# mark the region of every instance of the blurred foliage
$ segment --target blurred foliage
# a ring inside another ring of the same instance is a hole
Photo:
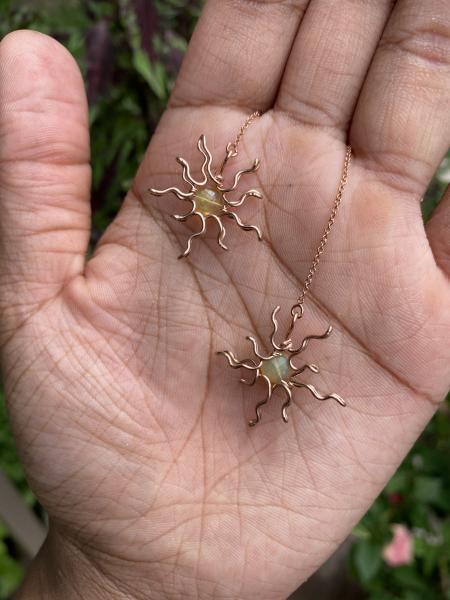
[[[3,395],[0,390],[0,467],[21,492],[27,503],[33,504],[33,494],[28,488],[22,468],[19,462],[7,420]],[[0,521],[0,599],[4,599],[9,598],[10,594],[14,591],[21,579],[23,574],[23,569],[18,561],[19,552],[4,526]]]
[[[18,28],[34,29],[51,35],[64,44],[78,61],[85,79],[90,111],[93,180],[92,185],[92,200],[94,227],[93,238],[94,242],[115,214],[138,166],[170,93],[186,47],[201,8],[202,0],[47,0],[0,0],[0,37]],[[350,558],[350,570],[371,600],[450,600],[450,428],[448,403],[436,416],[394,477],[355,530],[355,541]],[[35,500],[27,485],[7,424],[3,399],[0,394],[0,466],[21,491],[26,501],[36,509]],[[415,557],[412,565],[393,568],[385,564],[380,551],[389,540],[391,523],[404,523],[414,534]],[[8,597],[22,576],[22,568],[17,559],[20,553],[0,523],[0,599]],[[422,205],[425,220],[429,217],[450,178],[450,159],[445,160]]]
[[[449,396],[385,489],[354,531],[355,540],[350,557],[350,566],[352,573],[367,592],[367,597],[371,600],[450,600],[450,405]],[[412,533],[414,546],[414,556],[411,564],[393,567],[385,563],[382,557],[382,549],[390,539],[390,528],[393,523],[405,524]]]
[[[447,187],[450,183],[450,152],[443,161],[437,173],[426,194],[422,203],[422,211],[425,222],[429,219],[434,209],[437,205]]]
[[[0,468],[9,478],[15,485],[21,493],[26,503],[31,506],[35,506],[35,498],[28,486],[19,460],[17,454],[15,445],[13,441],[7,418],[4,397],[2,390],[0,388]],[[1,528],[0,530],[0,540],[1,538]]]
[[[0,522],[0,596],[1,600],[10,598],[10,596],[16,589],[23,577],[24,569],[14,557],[13,553],[10,546],[11,542],[8,535],[7,531]]]

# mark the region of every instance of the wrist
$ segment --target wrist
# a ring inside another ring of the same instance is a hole
[[[130,595],[122,592],[72,543],[64,539],[55,531],[51,530],[38,554],[29,568],[23,583],[13,600],[81,600],[132,600]]]

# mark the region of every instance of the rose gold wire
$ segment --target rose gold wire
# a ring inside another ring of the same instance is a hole
[[[259,118],[261,116],[261,112],[258,110],[256,110],[247,118],[241,126],[238,132],[234,141],[227,144],[225,156],[223,160],[220,168],[216,175],[219,179],[223,179],[223,172],[226,165],[229,159],[238,155],[238,148],[243,137],[246,131],[255,119]]]
[[[192,177],[189,163],[183,158],[179,156],[176,160],[182,167],[182,178],[191,188],[189,192],[184,192],[177,187],[173,186],[162,190],[150,187],[149,191],[152,195],[159,196],[169,193],[174,194],[177,198],[191,203],[191,209],[188,213],[171,215],[174,219],[180,222],[184,222],[189,218],[195,216],[199,217],[201,222],[201,230],[191,235],[188,240],[186,248],[179,258],[187,257],[191,253],[192,241],[196,238],[202,236],[206,230],[206,221],[211,218],[216,221],[219,227],[219,234],[217,240],[219,246],[225,250],[229,249],[224,242],[226,234],[226,229],[222,220],[225,216],[234,220],[239,228],[245,231],[254,231],[259,241],[262,241],[262,233],[257,226],[243,223],[237,214],[230,209],[240,207],[248,197],[263,199],[259,191],[251,189],[242,194],[236,202],[230,199],[225,195],[236,190],[242,176],[256,172],[260,165],[259,159],[255,159],[250,167],[241,170],[236,173],[231,186],[224,186],[223,179],[223,171],[229,159],[237,155],[239,145],[246,131],[253,121],[261,115],[260,111],[256,110],[248,117],[241,126],[234,141],[227,144],[225,156],[218,172],[214,173],[212,169],[213,157],[206,144],[206,138],[203,133],[198,140],[197,147],[204,158],[201,170],[204,179],[198,181]],[[200,187],[205,186],[209,181],[220,194],[223,204],[221,215],[204,215],[196,209],[195,194]]]
[[[298,380],[297,376],[308,370],[314,373],[319,373],[318,365],[308,363],[298,366],[292,361],[305,350],[311,340],[325,340],[331,335],[333,327],[329,326],[323,334],[305,336],[298,347],[293,346],[292,336],[297,320],[303,318],[305,298],[310,289],[315,274],[329,238],[348,181],[349,169],[352,157],[352,148],[348,146],[346,152],[343,170],[335,199],[329,219],[296,303],[291,307],[291,322],[286,335],[282,341],[275,341],[279,328],[277,316],[281,306],[274,307],[271,317],[273,327],[270,339],[272,350],[270,355],[266,356],[260,353],[257,341],[254,336],[246,336],[252,345],[254,354],[257,358],[258,362],[251,358],[246,358],[241,361],[230,351],[221,351],[217,353],[226,357],[230,366],[235,369],[244,368],[253,372],[253,379],[240,379],[243,383],[252,386],[260,379],[264,379],[267,384],[267,396],[255,406],[255,417],[248,422],[249,426],[253,427],[261,421],[262,407],[271,399],[273,391],[278,387],[284,388],[286,399],[282,407],[282,418],[284,422],[288,422],[287,409],[292,401],[292,392],[294,388],[306,388],[314,398],[321,401],[333,400],[342,406],[346,406],[344,399],[336,393],[322,394],[311,384]],[[288,363],[291,370],[287,375],[274,382],[269,379],[263,372],[264,363],[269,362],[282,356]]]
[[[292,402],[292,392],[294,388],[306,388],[318,400],[324,401],[330,399],[335,401],[342,406],[346,405],[345,401],[336,393],[330,393],[322,394],[311,384],[298,380],[297,376],[308,370],[315,374],[319,373],[319,366],[306,363],[298,366],[292,361],[305,350],[311,340],[323,340],[329,337],[332,330],[330,326],[323,335],[307,335],[298,348],[293,348],[292,340],[288,339],[280,343],[275,342],[275,337],[278,331],[278,322],[276,316],[280,308],[278,305],[272,312],[273,331],[270,340],[272,348],[269,355],[261,354],[256,337],[247,335],[247,340],[251,342],[254,354],[257,360],[250,358],[240,360],[230,351],[226,350],[216,353],[225,357],[233,369],[243,368],[252,371],[253,378],[249,379],[241,379],[242,383],[252,386],[260,379],[266,380],[267,388],[267,396],[255,406],[255,418],[248,421],[248,425],[252,427],[261,421],[262,406],[266,404],[271,398],[274,390],[279,387],[284,390],[286,401],[281,408],[283,422],[288,423],[287,409]],[[278,381],[274,382],[263,372],[263,364],[278,358],[283,356],[288,362],[291,371]]]
[[[315,255],[313,261],[303,285],[302,290],[297,300],[297,304],[293,306],[293,311],[297,308],[303,307],[305,298],[309,291],[312,283],[313,278],[318,268],[319,263],[328,241],[329,235],[334,225],[337,213],[341,203],[348,180],[349,170],[352,158],[352,150],[351,146],[347,146],[343,169],[338,189],[330,216]],[[300,318],[300,314],[297,318]]]

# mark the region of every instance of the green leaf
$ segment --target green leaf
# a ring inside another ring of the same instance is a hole
[[[434,503],[438,501],[443,490],[442,487],[442,483],[441,479],[435,477],[419,476],[415,478],[413,485],[413,496],[416,501],[420,503]]]
[[[442,545],[432,545],[424,539],[418,538],[414,538],[414,555],[422,559],[423,561],[423,572],[425,576],[430,577],[437,566],[442,552]]]
[[[154,93],[159,99],[165,99],[166,95],[166,88],[164,75],[165,73],[163,67],[156,62],[153,66],[147,54],[142,49],[138,48],[133,51],[133,65],[136,70],[145,80],[147,82]]]
[[[369,530],[368,528],[364,526],[362,522],[359,523],[359,524],[355,526],[352,532],[353,536],[360,539],[370,539],[371,535]]]
[[[356,544],[354,552],[354,564],[360,578],[363,583],[370,581],[378,572],[382,564],[381,548],[367,540],[362,540]]]
[[[403,492],[408,489],[409,481],[409,474],[402,470],[398,470],[388,483],[384,491],[389,494],[392,493]]]
[[[23,569],[18,563],[5,553],[0,553],[0,598],[7,599],[15,591],[23,576]]]
[[[427,595],[428,586],[425,580],[423,580],[413,565],[408,566],[403,566],[392,568],[392,575],[397,584],[409,591],[423,592],[425,595],[421,597],[428,600],[431,596],[431,594]]]
[[[425,600],[421,591],[408,590],[401,596],[402,600]],[[428,595],[427,600],[432,600],[430,596],[429,597]]]

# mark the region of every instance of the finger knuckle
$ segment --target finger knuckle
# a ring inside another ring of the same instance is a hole
[[[407,54],[415,62],[419,61],[425,63],[427,67],[439,68],[450,67],[450,24],[438,23],[418,24],[405,28],[385,37],[381,43],[381,47],[392,49],[403,54]]]
[[[263,9],[269,8],[284,11],[296,12],[302,15],[305,11],[310,0],[229,0],[229,2],[237,7],[252,10],[264,8]]]

